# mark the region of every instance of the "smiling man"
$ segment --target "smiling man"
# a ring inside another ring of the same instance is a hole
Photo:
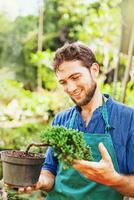
[[[124,195],[134,197],[134,110],[113,100],[109,95],[103,95],[100,90],[97,84],[96,79],[99,74],[99,66],[93,53],[86,45],[76,42],[74,43],[65,45],[56,51],[54,62],[54,69],[57,77],[64,90],[70,97],[76,105],[71,108],[56,115],[53,121],[53,125],[66,126],[64,127],[76,129],[83,132],[85,140],[91,148],[93,153],[94,161],[75,160],[73,166],[66,170],[64,170],[61,162],[60,164],[54,154],[54,150],[51,148],[48,149],[45,162],[39,181],[35,187],[49,191],[47,198],[47,200],[106,200],[122,200]],[[29,188],[30,191],[33,188]]]

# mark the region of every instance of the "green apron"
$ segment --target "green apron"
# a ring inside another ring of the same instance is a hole
[[[91,181],[77,171],[72,167],[66,170],[63,169],[63,163],[60,163],[59,166],[58,172],[55,180],[55,184],[53,190],[49,192],[47,197],[46,200],[122,200],[123,196],[119,193],[113,189],[107,186]],[[105,102],[102,106],[101,111],[105,125],[105,133],[103,134],[89,133],[83,133],[85,139],[87,143],[91,148],[94,160],[95,161],[100,161],[101,157],[101,156],[98,150],[98,145],[101,141],[104,144],[108,151],[112,159],[115,168],[119,173],[119,170],[115,152],[110,134],[109,133],[109,129],[110,127],[108,121],[108,117],[107,110]],[[68,126],[68,128],[73,128],[74,122],[76,118],[76,111],[74,111],[74,112]]]

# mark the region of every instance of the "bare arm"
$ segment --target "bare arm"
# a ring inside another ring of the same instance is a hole
[[[126,176],[125,174],[125,176],[118,174],[118,179],[116,184],[112,186],[110,187],[112,187],[116,190],[121,193],[125,196],[132,197],[134,197],[134,175],[130,175]]]
[[[111,158],[107,150],[101,142],[99,145],[99,150],[101,154],[102,158],[99,162],[93,162],[82,160],[78,160],[74,161],[74,163],[73,167],[80,172],[89,179],[91,180],[102,184],[113,188],[117,191],[126,196],[134,197],[134,175],[126,176],[127,175],[122,175],[116,172],[113,165]]]

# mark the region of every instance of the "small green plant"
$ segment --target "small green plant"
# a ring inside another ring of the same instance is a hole
[[[68,129],[62,126],[53,126],[47,128],[43,131],[42,132],[41,137],[43,142],[46,143],[54,148],[55,155],[58,159],[60,161],[64,162],[64,164],[69,165],[73,162],[74,159],[82,159],[89,160],[89,161],[93,160],[92,156],[91,149],[86,143],[84,139],[83,133],[73,129]]]

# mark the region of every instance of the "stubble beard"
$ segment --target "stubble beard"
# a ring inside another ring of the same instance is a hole
[[[85,97],[84,98],[84,99],[79,102],[76,101],[72,98],[71,98],[74,103],[78,106],[80,107],[83,106],[87,105],[91,100],[93,97],[95,93],[97,85],[95,81],[93,80],[91,81],[93,81],[91,86],[87,92]]]

